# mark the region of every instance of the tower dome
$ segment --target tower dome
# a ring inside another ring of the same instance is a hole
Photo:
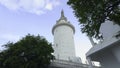
[[[71,22],[68,22],[66,17],[64,15],[63,9],[61,12],[61,17],[60,18],[54,26],[53,25],[52,33],[54,36],[54,31],[56,27],[64,25],[71,27],[73,31],[73,33],[75,33],[75,29],[73,25],[71,24],[69,23]]]
[[[71,24],[69,23],[71,22],[68,22],[66,17],[64,15],[63,9],[61,12],[61,17],[60,18],[53,27],[52,29],[52,33],[54,36],[54,54],[56,59],[65,60],[69,60],[69,61],[74,59],[76,57],[75,53],[74,40],[74,36],[73,38],[75,31],[75,29],[73,25]]]

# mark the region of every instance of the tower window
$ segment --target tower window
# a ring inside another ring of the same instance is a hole
[[[72,61],[70,57],[68,57],[68,60],[71,62]]]
[[[57,56],[58,60],[59,58],[59,53]]]
[[[58,47],[58,44],[56,44],[56,47]]]

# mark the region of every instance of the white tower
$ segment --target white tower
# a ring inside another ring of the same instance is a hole
[[[68,60],[68,61],[72,60],[70,61],[74,60],[75,56],[76,58],[75,52],[74,41],[74,37],[73,36],[75,32],[75,29],[73,25],[69,23],[71,22],[68,22],[66,16],[65,18],[64,13],[65,12],[61,11],[61,17],[60,18],[57,22],[53,27],[52,29],[52,33],[54,36],[54,54],[56,58],[56,59],[63,60]]]

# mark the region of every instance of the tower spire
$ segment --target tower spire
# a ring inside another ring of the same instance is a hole
[[[64,14],[63,8],[61,12],[61,17],[65,17]]]
[[[61,16],[60,20],[64,20],[67,21],[67,19],[64,15],[64,12],[62,8],[61,12]]]

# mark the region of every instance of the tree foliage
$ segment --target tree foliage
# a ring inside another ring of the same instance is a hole
[[[1,52],[0,53],[0,68],[45,68],[50,64],[50,60],[54,59],[54,56],[50,53],[53,53],[54,52],[51,46],[52,46],[50,42],[49,44],[48,41],[44,38],[43,37],[38,35],[39,36],[36,36],[28,34],[28,35],[17,42],[15,43],[8,43],[5,45],[4,45],[6,49]]]
[[[92,37],[94,37],[98,39],[102,37],[102,36],[99,31],[101,24],[108,20],[111,21],[112,21],[117,24],[120,25],[120,0],[70,0],[66,3],[69,5],[73,8],[75,15],[78,19],[82,27],[81,30],[83,33],[88,33],[86,34]]]

